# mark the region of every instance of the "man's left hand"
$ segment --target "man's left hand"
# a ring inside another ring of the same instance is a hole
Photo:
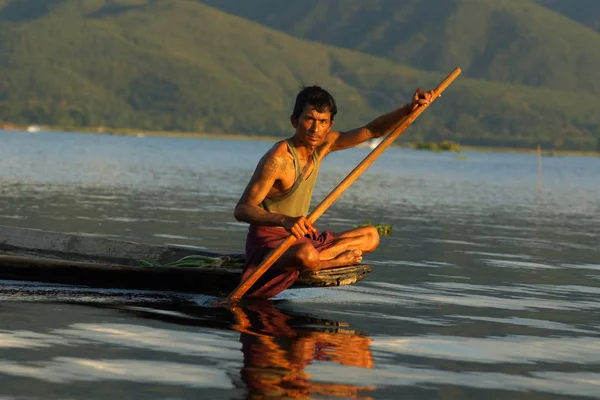
[[[417,107],[422,106],[429,105],[434,99],[434,90],[426,91],[422,89],[417,89],[412,99],[411,105],[411,111],[414,111]]]

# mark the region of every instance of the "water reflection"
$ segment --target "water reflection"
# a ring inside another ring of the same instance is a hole
[[[307,366],[318,364],[324,366],[331,362],[340,367],[373,368],[374,360],[371,350],[372,339],[363,333],[352,329],[346,322],[317,318],[312,316],[278,308],[270,301],[259,301],[227,308],[192,307],[179,304],[176,309],[165,309],[157,310],[155,304],[151,307],[131,306],[119,309],[139,317],[145,317],[172,323],[238,331],[243,355],[243,365],[239,372],[241,380],[233,378],[232,381],[242,384],[247,391],[247,399],[272,398],[310,398],[314,396],[369,399],[362,392],[374,391],[376,386],[323,381],[323,376],[317,380],[306,371]]]
[[[349,328],[346,323],[305,318],[278,309],[269,302],[261,302],[243,307],[232,307],[231,310],[235,317],[233,328],[241,333],[240,338],[244,360],[241,376],[247,387],[251,399],[266,398],[304,398],[323,395],[346,398],[363,398],[359,392],[376,390],[373,386],[364,386],[348,384],[315,382],[305,369],[308,365],[318,362],[329,362],[351,367],[372,368],[374,363],[370,347],[372,340],[363,334]]]

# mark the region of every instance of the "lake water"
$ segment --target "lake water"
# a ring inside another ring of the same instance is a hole
[[[543,157],[543,185],[540,193],[537,155],[466,152],[463,156],[391,148],[321,217],[316,226],[341,231],[368,222],[393,225],[393,235],[382,238],[379,249],[364,259],[375,268],[365,280],[353,286],[330,289],[297,289],[284,292],[279,298],[231,310],[208,307],[213,299],[206,296],[91,289],[25,282],[0,281],[0,399],[131,398],[157,399],[218,398],[315,398],[430,399],[491,398],[497,399],[600,398],[600,159],[581,157]],[[243,246],[247,225],[235,221],[231,212],[259,158],[271,146],[269,142],[149,137],[144,138],[50,132],[32,133],[0,131],[0,224],[149,242],[193,245],[221,252],[239,252]],[[313,200],[313,207],[368,154],[369,149],[352,149],[330,155],[324,162]]]

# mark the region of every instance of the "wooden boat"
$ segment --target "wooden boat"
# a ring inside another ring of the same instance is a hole
[[[191,247],[167,245],[151,245],[91,236],[77,235],[5,226],[0,226],[0,280],[33,281],[95,287],[143,290],[161,290],[219,295],[226,295],[240,283],[243,254],[222,254],[204,251]],[[371,265],[359,264],[313,272],[307,271],[301,274],[294,286],[312,286],[321,287],[349,285],[361,281],[371,269]],[[176,262],[190,256],[199,257],[209,261],[209,265],[201,267],[180,266],[186,262]]]

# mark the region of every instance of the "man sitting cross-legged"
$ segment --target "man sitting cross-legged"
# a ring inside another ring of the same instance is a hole
[[[374,251],[379,243],[379,235],[375,227],[361,227],[337,234],[330,231],[319,232],[307,219],[312,192],[322,159],[331,152],[353,147],[370,139],[382,137],[392,129],[417,106],[427,104],[433,100],[433,93],[417,90],[410,103],[394,111],[380,116],[366,125],[346,132],[333,131],[332,126],[337,110],[335,100],[327,91],[317,86],[302,88],[297,97],[291,119],[295,132],[292,137],[276,143],[260,160],[251,179],[235,208],[234,215],[236,219],[250,224],[245,250],[246,262],[242,279],[246,279],[253,270],[291,233],[298,239],[249,291],[245,297],[269,298],[284,290],[294,282],[301,270],[316,270],[360,263],[364,254]]]

